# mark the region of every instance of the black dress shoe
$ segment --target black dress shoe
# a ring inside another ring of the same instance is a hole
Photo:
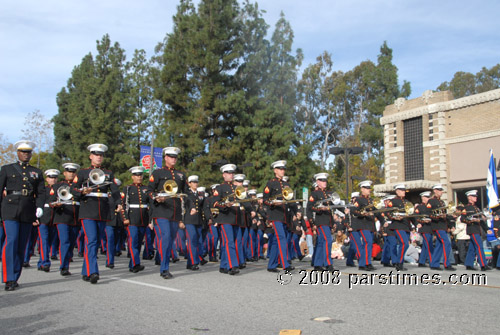
[[[328,265],[330,266],[326,267],[326,270],[331,272],[335,271],[334,266],[332,265]]]
[[[213,257],[210,257],[209,260],[211,262],[217,262],[217,259]]]
[[[179,258],[175,258],[171,261],[174,263],[178,262],[179,260]]]
[[[449,267],[445,267],[445,270],[448,271],[456,271],[456,267],[455,269],[454,267],[450,265]]]
[[[355,264],[346,264],[347,267],[356,267]]]
[[[488,266],[484,266],[486,267],[481,267],[481,271],[485,271],[492,270],[492,268]]]
[[[200,263],[202,266],[206,264],[207,262],[208,264],[208,261],[204,259],[203,258],[200,262]]]
[[[243,263],[239,265],[239,269],[242,269],[246,268],[246,263]]]
[[[28,262],[24,262],[22,265],[22,267],[27,268],[29,268],[30,267],[30,263]]]
[[[259,259],[265,260],[266,258],[264,256],[260,256]]]
[[[295,270],[295,267],[291,265],[283,270],[287,271],[291,271]]]
[[[358,269],[361,270],[367,270],[367,267],[361,266],[359,266]]]
[[[315,266],[314,269],[316,271],[323,271],[323,267],[319,266]]]
[[[99,275],[96,273],[94,273],[90,275],[89,280],[91,284],[95,284],[97,283],[99,279]]]
[[[303,261],[301,260],[306,256],[303,255],[299,257],[299,261]]]
[[[70,263],[73,262],[73,258],[69,258],[69,261]]]
[[[234,267],[230,269],[228,273],[230,275],[235,275],[239,273],[240,271],[239,272],[238,268]]]
[[[60,273],[62,276],[67,276],[71,275],[70,271],[67,269],[62,269],[61,268]]]
[[[116,252],[115,255],[117,257],[121,256],[123,254],[120,252]]]
[[[427,265],[419,263],[418,266],[419,267],[427,267]]]
[[[500,267],[496,267],[497,270],[500,270]]]
[[[473,266],[466,266],[466,270],[467,270],[478,271],[476,270],[478,269]]]
[[[133,266],[135,267],[129,268],[130,273],[131,272],[136,273],[140,271],[144,270],[145,267],[143,265],[139,264],[137,265]]]
[[[392,267],[392,265],[388,263],[380,263],[383,264],[383,267]]]
[[[16,287],[14,281],[9,281],[5,283],[5,291],[14,291]]]
[[[275,272],[276,273],[280,271],[276,268],[268,268],[267,271],[270,272]]]
[[[106,267],[112,269],[114,269],[115,265],[114,267],[114,264],[107,264]]]
[[[366,266],[367,270],[371,271],[375,271],[377,269],[371,264],[369,264]]]
[[[194,265],[187,265],[186,268],[194,271],[199,270],[199,266],[196,264]]]
[[[88,282],[90,279],[90,277],[88,276],[83,275],[82,278],[82,280]]]
[[[58,257],[56,256],[51,256],[50,259],[53,260],[58,260]]]
[[[38,267],[38,269],[39,271],[50,272],[50,266],[44,265],[46,266],[42,266]]]
[[[155,265],[161,265],[161,261],[157,260],[155,260]]]
[[[219,272],[224,274],[228,274],[229,272],[229,270],[224,268],[219,268]]]
[[[173,278],[172,274],[167,270],[168,271],[163,271],[161,275],[164,279],[169,279]]]
[[[440,271],[444,270],[440,267],[433,267],[429,268],[432,270],[436,270]]]

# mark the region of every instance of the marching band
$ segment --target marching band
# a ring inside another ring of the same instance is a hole
[[[285,176],[287,161],[280,160],[270,164],[275,176],[267,182],[261,194],[249,187],[250,181],[242,174],[236,174],[237,166],[229,163],[220,167],[223,181],[210,187],[210,195],[199,184],[199,176],[188,176],[176,168],[177,158],[181,151],[177,146],[163,148],[164,167],[151,172],[148,185],[143,184],[144,167],[136,166],[130,168],[132,183],[121,190],[113,172],[103,167],[106,145],[97,143],[88,146],[90,167],[81,169],[78,164],[67,162],[62,165],[64,180],[56,181],[61,172],[53,168],[43,172],[29,164],[34,144],[28,140],[15,143],[18,162],[2,166],[0,172],[0,240],[3,282],[7,291],[16,290],[23,267],[29,267],[30,246],[35,244],[31,232],[36,226],[40,253],[38,270],[50,273],[52,244],[56,234],[59,240],[59,268],[61,276],[70,276],[70,264],[74,258],[73,251],[83,235],[83,253],[82,280],[95,284],[99,281],[98,249],[106,253],[106,267],[114,269],[114,256],[120,255],[126,240],[130,272],[137,273],[145,269],[140,254],[144,245],[143,259],[156,259],[162,279],[173,279],[169,261],[177,262],[177,249],[187,258],[187,269],[197,271],[208,262],[218,262],[221,274],[237,275],[248,263],[268,258],[267,272],[294,271],[293,258],[310,260],[315,270],[335,270],[332,255],[332,232],[347,231],[349,247],[346,259],[346,266],[355,266],[354,259],[358,260],[359,270],[373,271],[372,256],[374,237],[379,234],[384,240],[381,263],[404,272],[404,256],[410,244],[410,232],[415,228],[422,237],[422,248],[418,262],[419,268],[428,266],[433,270],[453,270],[449,232],[455,229],[448,221],[449,211],[457,209],[451,204],[446,205],[441,199],[444,189],[440,184],[434,185],[431,191],[420,192],[421,203],[414,205],[405,199],[406,185],[396,184],[393,194],[379,200],[371,197],[372,183],[369,179],[359,183],[359,192],[352,193],[350,204],[342,203],[338,195],[327,187],[329,174],[325,172],[314,174],[315,186],[307,200],[294,199],[294,192]],[[476,259],[483,271],[489,270],[481,237],[481,229],[498,237],[499,211],[495,207],[493,229],[488,228],[484,214],[477,206],[477,189],[466,193],[468,204],[458,209],[457,219],[466,224],[470,242],[465,263],[467,270],[476,270],[474,263]],[[317,236],[315,246],[308,240],[307,255],[303,255],[299,245],[301,236],[307,231]],[[500,256],[495,267],[500,270]],[[45,173],[47,185],[43,181]]]

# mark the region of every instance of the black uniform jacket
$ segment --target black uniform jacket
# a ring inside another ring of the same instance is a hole
[[[0,218],[3,220],[10,220],[32,224],[36,219],[36,208],[43,208],[45,201],[44,183],[42,171],[28,164],[18,162],[2,166],[0,170],[0,200],[1,204],[0,211]],[[4,197],[4,189],[7,195]]]
[[[149,205],[150,199],[148,195],[148,189],[145,185],[139,184],[132,184],[127,186],[123,189],[124,197],[124,218],[130,221],[130,225],[137,226],[147,226],[149,222]]]
[[[88,219],[102,221],[109,221],[111,218],[111,212],[114,212],[115,207],[111,208],[109,192],[114,201],[113,203],[117,205],[120,203],[120,193],[113,174],[111,171],[98,167],[105,173],[105,183],[109,182],[112,184],[107,184],[99,187],[95,187],[90,194],[83,195],[81,189],[93,185],[89,180],[89,174],[95,167],[85,168],[80,170],[74,180],[71,191],[75,201],[80,202],[79,220]]]
[[[367,215],[361,214],[365,208],[368,210],[373,210],[373,199],[362,196],[357,197],[353,198],[352,202],[354,206],[351,211],[352,215],[351,222],[351,227],[354,231],[365,230],[369,230],[375,232],[375,215]]]
[[[54,192],[54,190],[49,186],[45,186],[45,203],[43,209],[43,214],[41,218],[39,220],[40,224],[48,225],[52,225],[53,224],[53,220],[54,214],[53,208],[50,207],[50,197]]]
[[[203,207],[205,199],[204,194],[190,189],[186,192],[188,196],[185,199],[185,208],[186,208],[185,212],[184,223],[199,226],[203,224],[203,218],[204,216],[203,211]],[[197,210],[195,214],[191,215],[191,210],[193,209]]]
[[[182,220],[182,199],[178,197],[168,198],[165,202],[161,203],[153,200],[158,193],[164,193],[163,186],[167,180],[174,180],[177,184],[178,187],[177,194],[182,193],[186,194],[188,189],[185,174],[178,170],[164,167],[164,168],[155,170],[150,178],[148,186],[148,194],[153,203],[151,204],[152,210],[151,218],[155,219],[160,218],[178,222]]]
[[[217,223],[221,224],[225,224],[238,225],[241,219],[242,215],[240,209],[240,205],[235,203],[233,206],[229,207],[225,206],[226,199],[230,202],[235,202],[235,196],[230,194],[233,194],[236,187],[230,183],[225,182],[216,187],[214,194],[214,200],[213,207],[219,210],[217,217],[215,218]]]
[[[54,218],[53,220],[54,224],[65,224],[75,226],[80,225],[79,216],[80,203],[70,199],[71,204],[65,204],[59,207],[53,207],[54,214]],[[70,191],[72,187],[72,182],[63,181],[58,183],[57,183],[52,187],[53,191],[50,196],[49,203],[55,202],[58,200],[57,193],[60,188],[65,185],[70,187]]]
[[[473,214],[478,213],[482,213],[482,211],[476,206],[469,203],[464,209],[461,216],[461,222],[466,223],[467,225],[466,233],[469,235],[476,234],[481,234],[481,226],[485,232],[489,229],[485,221],[481,220],[477,222],[472,221],[472,219],[481,219],[481,217],[477,215],[472,217]]]
[[[282,194],[283,189],[287,186],[289,186],[288,182],[285,182],[278,178],[274,178],[267,182],[267,183],[263,193],[263,200],[268,209],[267,212],[268,217],[267,219],[272,222],[277,221],[282,222],[288,225],[289,224],[288,220],[288,209],[290,208],[293,215],[297,214],[295,210],[296,206],[291,206],[291,204],[273,204],[272,200],[284,200]]]
[[[415,220],[423,226],[417,230],[421,234],[428,234],[432,233],[432,231],[431,222],[427,220],[422,220],[422,218],[418,218]],[[414,213],[418,215],[425,215],[430,216],[431,211],[430,208],[428,208],[426,204],[421,203],[416,206]]]
[[[446,209],[441,209],[436,212],[432,212],[432,211],[446,206],[446,204],[442,200],[435,197],[433,197],[428,201],[427,206],[431,211],[431,227],[433,231],[442,230],[446,231],[448,227],[446,218],[436,216],[440,213],[446,213]]]
[[[398,213],[400,217],[406,215],[405,210],[405,204],[409,202],[406,199],[398,197],[389,200],[388,207],[391,208],[399,208],[395,211],[386,213],[391,221],[389,228],[391,230],[397,230],[410,231],[410,223],[408,218],[404,217],[400,220],[394,220],[398,217]]]
[[[319,189],[312,192],[307,203],[307,211],[316,213],[315,216],[314,225],[319,226],[327,226],[332,228],[334,223],[334,219],[332,214],[333,210],[332,209],[326,210],[322,209],[320,205],[327,206],[334,205],[330,202],[326,203],[320,203],[319,201],[327,199],[332,195],[332,191],[328,191]]]

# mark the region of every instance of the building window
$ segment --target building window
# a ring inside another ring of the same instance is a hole
[[[429,129],[429,134],[433,134],[433,129]]]
[[[405,180],[407,181],[424,179],[423,145],[422,144],[423,139],[422,124],[422,117],[409,119],[404,121],[404,153],[405,175]]]
[[[429,136],[429,141],[433,141],[433,136]]]
[[[429,120],[432,120],[433,119],[433,115],[431,114],[429,114]]]

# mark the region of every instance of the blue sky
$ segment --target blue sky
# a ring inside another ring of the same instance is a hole
[[[266,11],[265,18],[272,30],[282,10],[295,32],[294,48],[302,48],[305,55],[304,65],[310,64],[325,50],[332,54],[335,70],[347,71],[366,59],[375,61],[381,45],[385,39],[393,50],[394,63],[399,69],[399,79],[410,81],[412,86],[412,98],[419,97],[426,89],[435,89],[441,82],[450,80],[456,71],[478,72],[482,67],[490,67],[500,62],[500,38],[499,1],[479,1],[347,0],[260,0],[258,6]],[[133,54],[134,49],[145,49],[150,57],[155,46],[172,28],[172,20],[178,1],[168,0],[133,1],[129,0],[84,1],[24,0],[15,2],[3,0],[0,4],[0,131],[11,143],[21,137],[26,114],[39,109],[48,119],[57,113],[56,95],[66,83],[73,69],[88,52],[95,54],[96,41],[107,33],[126,50],[128,60]]]

